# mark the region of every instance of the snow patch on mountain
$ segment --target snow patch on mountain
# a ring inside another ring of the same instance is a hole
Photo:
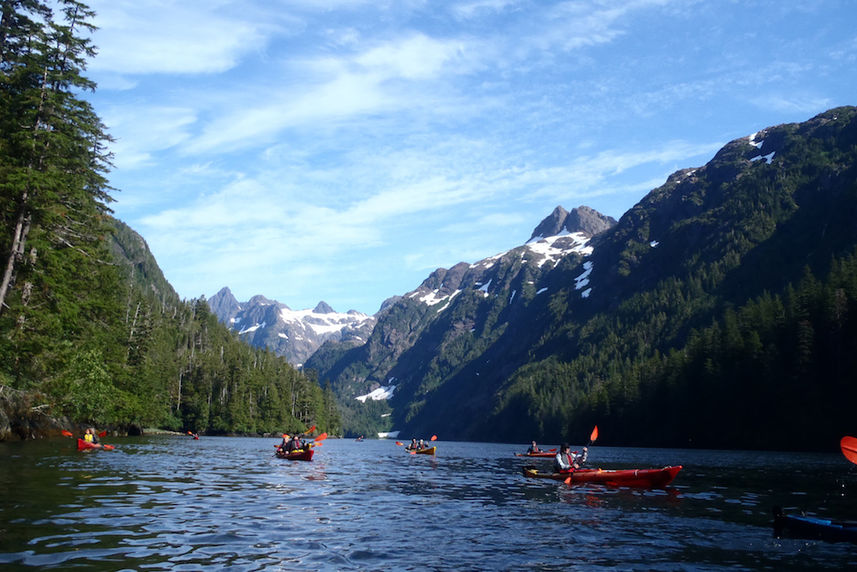
[[[579,254],[585,256],[590,255],[593,250],[589,243],[589,238],[584,233],[578,232],[571,233],[564,231],[558,235],[547,237],[535,237],[528,241],[525,245],[530,253],[542,256],[538,263],[539,267],[549,262],[555,265],[560,259],[571,254]]]
[[[367,399],[375,401],[386,400],[392,397],[397,386],[395,385],[384,387],[379,387],[367,394],[355,397],[355,399],[364,403],[365,403]]]

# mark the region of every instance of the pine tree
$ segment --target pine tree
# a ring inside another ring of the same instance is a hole
[[[102,123],[88,102],[81,98],[81,92],[94,89],[94,84],[83,75],[87,59],[95,55],[90,40],[92,11],[82,3],[70,0],[55,1],[56,11],[40,0],[4,1],[0,15],[0,211],[4,232],[0,241],[2,269],[0,280],[0,329],[7,372],[12,378],[41,380],[65,366],[70,352],[83,351],[73,345],[84,338],[93,348],[103,344],[111,337],[111,314],[116,311],[116,301],[112,299],[118,276],[106,247],[106,217],[111,199],[105,175],[109,167],[108,137]],[[92,283],[99,283],[103,289],[92,292]]]

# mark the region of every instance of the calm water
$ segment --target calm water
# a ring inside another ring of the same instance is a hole
[[[274,439],[158,437],[112,439],[117,450],[79,454],[70,440],[0,444],[0,569],[185,570],[451,570],[678,569],[723,569],[844,568],[857,566],[857,545],[773,538],[770,511],[775,504],[821,516],[857,519],[857,468],[838,454],[793,454],[592,447],[589,464],[606,468],[685,466],[670,489],[650,491],[583,486],[571,488],[559,482],[523,479],[519,470],[526,463],[548,468],[551,462],[513,457],[524,445],[438,442],[438,457],[410,456],[390,441],[325,440],[312,462],[291,462],[272,458]]]

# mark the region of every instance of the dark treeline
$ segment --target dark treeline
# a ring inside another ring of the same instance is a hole
[[[586,435],[596,423],[602,427],[602,442],[648,446],[816,449],[823,443],[836,444],[843,434],[843,423],[852,418],[852,433],[857,427],[852,407],[857,398],[857,253],[832,262],[830,272],[820,281],[806,268],[804,278],[778,295],[766,293],[737,308],[727,308],[706,327],[692,330],[682,348],[634,354],[629,348],[649,345],[644,339],[632,339],[643,331],[627,332],[624,338],[608,333],[597,346],[590,347],[586,355],[565,363],[552,358],[526,367],[518,375],[498,409],[504,410],[497,423],[504,427],[507,416],[530,422],[529,430],[534,434]]]
[[[210,312],[204,299],[182,301],[165,281],[140,236],[110,216],[111,190],[105,176],[110,166],[109,139],[99,118],[80,93],[95,87],[83,74],[86,60],[96,52],[87,39],[93,14],[83,3],[65,0],[49,4],[38,0],[6,0],[0,11],[0,254],[3,265],[0,286],[0,385],[26,392],[40,412],[77,422],[124,428],[158,426],[172,429],[227,433],[297,431],[313,425],[330,432],[339,432],[339,419],[330,393],[297,371],[283,359],[240,343]]]

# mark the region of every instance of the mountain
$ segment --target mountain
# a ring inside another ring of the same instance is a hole
[[[319,379],[330,380],[343,408],[343,424],[347,429],[361,435],[377,430],[390,430],[394,421],[408,421],[416,415],[423,402],[421,397],[434,391],[446,376],[454,374],[497,342],[507,329],[514,326],[528,306],[538,298],[546,298],[550,287],[546,280],[559,262],[568,259],[581,261],[592,252],[589,243],[593,236],[612,227],[617,221],[584,206],[568,211],[559,206],[539,224],[526,244],[472,264],[462,262],[449,269],[439,268],[432,273],[413,291],[386,301],[377,315],[377,324],[366,342],[360,345],[327,342],[306,362],[305,368],[319,371]],[[404,418],[393,416],[387,404],[364,400],[366,405],[356,405],[355,401],[374,391],[407,409]],[[582,289],[586,284],[585,269],[576,284]],[[360,412],[369,407],[374,420]]]
[[[346,313],[338,313],[322,300],[311,310],[292,310],[286,305],[259,295],[254,296],[247,302],[239,303],[227,286],[209,299],[209,306],[220,322],[237,332],[240,338],[255,347],[266,348],[285,358],[294,365],[300,365],[326,341],[333,340],[345,343],[361,343],[367,339],[375,323],[375,317],[351,310]]]
[[[705,166],[679,170],[622,216],[617,224],[586,225],[602,218],[584,207],[566,214],[560,207],[537,226],[528,244],[483,261],[436,270],[417,289],[391,301],[379,315],[373,333],[363,345],[324,344],[304,365],[331,383],[343,407],[343,426],[356,432],[399,430],[403,436],[423,436],[443,431],[445,438],[502,441],[580,441],[598,422],[603,442],[657,446],[816,448],[855,428],[849,406],[857,397],[857,389],[849,373],[857,369],[857,145],[857,108],[842,106],[801,123],[773,126],[726,144]],[[354,399],[379,389],[393,395],[384,402]]]

